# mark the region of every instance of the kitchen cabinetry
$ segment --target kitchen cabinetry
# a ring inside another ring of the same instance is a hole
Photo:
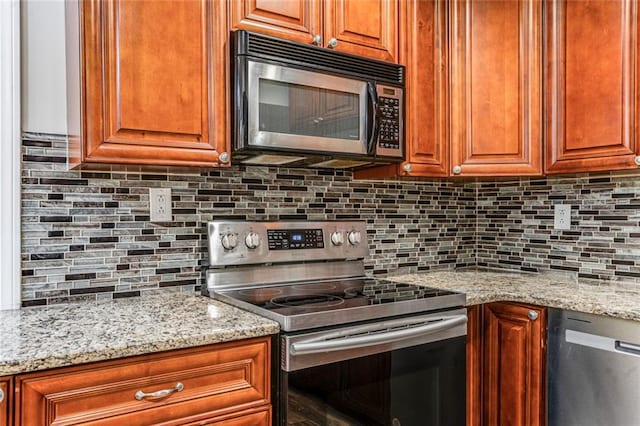
[[[0,426],[7,426],[12,424],[11,412],[12,406],[12,377],[6,377],[4,378],[0,378]]]
[[[67,49],[69,77],[69,165],[73,167],[83,163],[111,163],[198,166],[212,166],[229,162],[227,126],[228,103],[226,2],[210,0],[150,2],[115,0],[111,1],[80,1],[67,4]]]
[[[547,79],[546,84],[547,106],[547,140],[546,173],[583,172],[605,170],[637,168],[636,158],[640,153],[637,128],[638,112],[638,82],[640,78],[640,69],[638,62],[638,5],[636,1],[622,0],[598,0],[582,1],[550,0],[547,5]]]
[[[232,0],[230,7],[230,17],[231,29],[243,29],[267,34],[300,42],[305,42],[345,52],[387,61],[397,62],[398,28],[398,0]]]
[[[407,100],[406,131],[407,161],[399,167],[389,166],[360,171],[355,176],[362,178],[382,177],[391,175],[408,176],[503,176],[538,175],[542,173],[542,135],[541,130],[542,100],[542,1],[530,0],[518,2],[458,0],[449,2],[431,2],[409,1],[401,7],[401,62],[407,66]]]
[[[447,58],[446,11],[447,3],[443,0],[430,1],[411,0],[400,3],[400,46],[399,55],[400,63],[406,66],[405,117],[406,163],[370,168],[355,172],[357,178],[374,178],[392,176],[447,176],[449,149],[448,137],[447,90]]]
[[[545,374],[546,340],[546,309],[534,306],[500,302],[473,307],[469,312],[467,359],[467,425],[492,425],[511,424],[536,426],[545,424]]]
[[[451,105],[450,127],[451,137],[451,173],[455,175],[492,176],[523,175],[539,175],[542,171],[541,94],[542,0],[527,0],[514,2],[494,1],[457,0],[450,2],[450,29],[451,55],[450,59]]]
[[[270,424],[270,338],[259,338],[238,342],[234,342],[121,359],[16,376],[16,419],[21,425],[82,424],[88,423],[100,425],[193,424],[246,425]]]

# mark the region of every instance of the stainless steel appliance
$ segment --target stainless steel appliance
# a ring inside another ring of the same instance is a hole
[[[278,321],[282,331],[275,346],[279,367],[274,390],[276,424],[287,425],[333,424],[340,425],[465,425],[465,356],[466,324],[465,295],[457,293],[395,282],[365,276],[363,258],[369,252],[365,222],[233,222],[221,221],[208,223],[210,267],[207,274],[207,294],[222,301]]]
[[[548,375],[548,426],[571,426],[628,426],[640,424],[640,323],[594,315],[560,310],[551,310],[549,318]]]
[[[398,162],[404,160],[404,66],[363,58],[309,45],[284,40],[241,30],[233,33],[232,41],[233,69],[233,140],[234,162],[265,165],[278,165],[338,168],[357,168],[383,163]]]

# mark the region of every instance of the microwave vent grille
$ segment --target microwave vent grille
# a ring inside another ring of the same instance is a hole
[[[311,66],[315,68],[352,75],[395,84],[404,85],[404,67],[394,64],[337,52],[324,48],[316,47],[247,32],[247,45],[245,51],[247,55],[267,59],[271,59],[304,66]]]

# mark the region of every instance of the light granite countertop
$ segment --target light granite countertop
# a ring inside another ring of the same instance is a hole
[[[604,282],[584,281],[573,279],[560,275],[530,274],[519,273],[476,271],[443,271],[417,274],[397,275],[386,278],[391,280],[433,287],[466,293],[467,306],[498,301],[511,301],[608,316],[623,319],[640,321],[640,284],[610,281]]]
[[[170,293],[161,295],[94,303],[27,308],[0,312],[0,376],[96,361],[262,336],[279,333],[279,325],[275,322],[203,296],[180,293]]]

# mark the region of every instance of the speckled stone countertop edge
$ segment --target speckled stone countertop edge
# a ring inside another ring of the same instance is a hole
[[[128,357],[273,335],[279,333],[279,325],[273,321],[209,298],[192,294],[171,294],[157,297],[153,296],[131,300],[122,299],[111,303],[94,303],[0,311],[0,376],[5,376]]]
[[[580,281],[552,275],[488,271],[442,271],[400,275],[387,277],[391,280],[432,287],[447,290],[466,293],[466,306],[495,302],[510,302],[528,304],[605,316],[619,319],[640,321],[640,286],[632,285],[622,282],[585,283]]]
[[[150,343],[120,347],[114,346],[105,349],[87,353],[79,352],[75,354],[67,354],[60,356],[53,356],[16,361],[4,364],[0,361],[0,376],[4,376],[34,372],[50,369],[124,358],[140,355],[145,355],[174,350],[185,349],[219,343],[223,343],[268,336],[279,333],[278,327],[262,327],[253,329],[246,334],[235,331],[223,332],[184,339],[178,338]]]

